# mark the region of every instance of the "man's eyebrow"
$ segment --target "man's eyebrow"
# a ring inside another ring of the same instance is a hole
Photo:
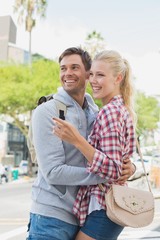
[[[80,66],[80,64],[70,64],[70,66]],[[66,67],[66,65],[60,65],[60,67]]]
[[[80,67],[80,64],[71,64],[72,67]]]

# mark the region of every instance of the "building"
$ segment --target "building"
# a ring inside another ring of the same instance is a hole
[[[21,161],[21,160],[25,160],[28,159],[28,151],[25,137],[20,130],[20,129],[13,125],[14,124],[4,122],[0,122],[0,162],[1,162],[5,165],[10,165],[14,167],[20,166],[19,165]]]
[[[21,132],[19,128],[18,128],[9,121],[7,122],[0,121],[0,162],[1,162],[5,165],[11,165],[15,167],[19,166],[20,161],[28,159],[28,150],[25,137]],[[21,49],[16,46],[16,37],[17,29],[15,24],[10,16],[0,16],[0,61],[5,62],[10,62],[23,64],[27,63],[29,59],[29,55],[27,51]]]
[[[24,64],[28,63],[29,59],[29,53],[26,51],[16,46],[16,36],[17,30],[16,26],[11,17],[12,16],[0,16],[0,61],[20,63],[20,64]]]

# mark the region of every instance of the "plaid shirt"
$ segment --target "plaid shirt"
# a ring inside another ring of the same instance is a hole
[[[103,185],[107,193],[109,187],[112,183],[116,182],[121,175],[122,167],[122,163],[125,158],[130,158],[135,150],[136,143],[135,142],[135,137],[133,123],[129,113],[125,106],[121,95],[113,97],[110,102],[101,109],[96,119],[88,141],[96,150],[94,155],[92,164],[87,166],[87,171],[98,175],[107,181]],[[81,227],[84,223],[88,213],[88,209],[91,195],[94,195],[99,203],[101,205],[102,209],[106,209],[105,203],[104,192],[101,191],[98,185],[94,185],[90,186],[81,186],[78,192],[77,197],[74,204],[73,211],[79,220]]]

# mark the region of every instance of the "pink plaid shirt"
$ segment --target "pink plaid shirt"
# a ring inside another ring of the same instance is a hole
[[[125,106],[121,95],[113,97],[110,102],[101,109],[96,119],[92,130],[88,140],[91,145],[96,149],[93,159],[93,161],[91,165],[88,164],[87,171],[98,175],[107,181],[103,185],[107,193],[109,187],[112,183],[116,182],[121,175],[123,159],[127,158],[131,156],[135,150],[136,143],[135,142],[135,136],[133,124],[132,120],[128,111]],[[88,213],[88,209],[91,195],[94,195],[99,203],[101,205],[102,209],[106,209],[105,203],[104,192],[101,191],[98,185],[93,185],[89,186],[81,186],[78,192],[77,197],[74,204],[73,211],[79,220],[81,227],[84,223]]]

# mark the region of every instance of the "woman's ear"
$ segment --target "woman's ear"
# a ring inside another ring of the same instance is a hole
[[[123,78],[122,79],[122,74],[118,74],[118,75],[115,82],[116,84],[120,84]]]

